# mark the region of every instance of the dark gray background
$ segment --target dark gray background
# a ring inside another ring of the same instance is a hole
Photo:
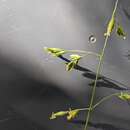
[[[78,118],[80,120],[79,124],[69,123],[62,119],[51,121],[48,119],[52,111],[64,110],[70,107],[75,108],[82,107],[86,107],[88,104],[90,89],[91,88],[88,84],[91,80],[82,75],[83,71],[76,70],[71,72],[66,72],[64,63],[62,60],[51,57],[43,51],[43,46],[54,47],[58,47],[68,49],[79,49],[99,52],[104,43],[103,34],[108,21],[111,15],[115,0],[38,0],[0,0],[0,98],[1,107],[0,105],[1,120],[0,129],[3,130],[33,130],[50,129],[54,130],[63,129],[82,129],[83,120],[85,119],[85,113],[80,114]],[[119,38],[114,34],[110,39],[107,48],[102,71],[102,75],[122,83],[121,87],[129,87],[130,81],[129,79],[130,75],[130,62],[126,52],[130,49],[129,37],[130,31],[130,0],[120,0],[117,15],[117,20],[122,24],[127,34],[127,39],[123,40]],[[97,129],[106,130],[129,130],[130,116],[130,107],[128,104],[121,101],[116,98],[113,98],[96,109],[92,116],[91,129],[93,130]],[[95,72],[98,61],[95,57],[90,56],[80,61],[79,65],[80,65]],[[117,89],[103,87],[99,87],[97,91],[96,99],[117,91]],[[88,38],[92,33],[97,37],[97,42],[93,44],[88,43]]]

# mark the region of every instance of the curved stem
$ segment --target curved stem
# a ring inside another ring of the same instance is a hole
[[[98,102],[94,105],[92,109],[94,109],[102,103],[107,100],[113,97],[114,96],[119,96],[117,95],[122,94],[120,93],[125,91],[121,91],[121,92],[114,93],[110,95],[104,97]],[[130,91],[126,90],[127,91],[129,92]]]
[[[94,82],[94,85],[92,89],[92,93],[90,102],[89,109],[87,114],[86,121],[85,125],[84,130],[87,130],[88,124],[92,110],[93,106],[93,103],[95,95],[97,82],[99,74],[100,74],[101,68],[102,63],[105,51],[106,45],[107,47],[107,43],[109,36],[108,34],[105,38],[105,42],[103,47],[99,61],[96,74],[96,78]],[[112,15],[112,18],[114,16],[117,8],[118,0],[116,0],[116,1]]]
[[[94,109],[102,103],[107,100],[113,97],[113,96],[117,96],[121,93],[119,92],[117,93],[115,93],[107,96],[103,98],[97,103],[93,106],[93,110]]]

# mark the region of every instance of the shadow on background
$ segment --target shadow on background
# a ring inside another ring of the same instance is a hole
[[[5,130],[16,130],[14,129],[23,130],[33,130],[50,129],[49,126],[53,125],[54,129],[58,128],[62,128],[64,126],[69,127],[65,129],[71,129],[75,127],[69,126],[71,125],[65,126],[68,124],[64,124],[62,120],[60,121],[54,122],[54,123],[49,120],[48,119],[49,114],[53,111],[61,110],[65,110],[72,106],[77,108],[81,106],[81,104],[76,102],[72,97],[70,97],[56,86],[54,84],[43,82],[42,84],[41,82],[29,77],[18,69],[5,61],[4,59],[0,58],[1,60],[1,71],[0,78],[1,76],[0,89],[0,106],[1,104],[0,111],[0,129]],[[112,82],[115,82],[119,84],[122,84],[112,80],[104,76],[100,75],[98,79],[98,82],[97,87],[102,87],[114,89],[119,90],[127,90],[127,88],[123,88]],[[127,130],[125,129],[121,129],[113,125],[105,123],[89,123],[90,126],[96,128],[96,129],[107,130]],[[80,66],[76,66],[75,69],[76,69],[83,72],[83,76],[90,79],[90,80],[94,80],[95,78],[95,72],[92,71],[86,68]],[[84,124],[84,121],[75,121],[72,123],[80,124]],[[69,60],[63,57],[59,57],[64,61],[69,62]],[[89,86],[94,85],[92,81],[89,85]]]
[[[88,126],[89,124],[89,127],[93,127],[97,129],[104,130],[127,130],[129,129],[120,128],[111,124],[105,123],[97,123],[89,122]],[[77,125],[85,125],[85,121],[81,120],[76,120],[72,121],[69,123],[73,123]]]
[[[99,75],[97,83],[97,87],[102,87],[118,90],[123,90],[121,91],[125,90],[129,90],[129,88],[124,86],[127,86],[119,82],[112,79],[106,77],[102,75]],[[78,65],[77,66],[76,64],[75,69],[80,71],[83,72],[82,75],[83,76],[87,78],[93,80],[87,85],[92,86],[94,85],[94,81],[96,77],[96,73],[86,68],[82,67]],[[70,62],[71,61],[66,58],[62,56],[60,56],[58,57],[66,62]]]

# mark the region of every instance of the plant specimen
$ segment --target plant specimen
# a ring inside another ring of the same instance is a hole
[[[93,83],[92,89],[90,102],[88,107],[84,108],[72,109],[70,108],[69,110],[56,112],[55,113],[53,112],[50,118],[50,119],[54,119],[58,117],[65,116],[66,116],[67,120],[70,121],[76,118],[77,114],[82,111],[86,111],[87,112],[87,116],[86,117],[84,130],[88,130],[88,125],[90,118],[91,115],[95,108],[99,106],[100,104],[109,99],[115,96],[123,101],[127,101],[130,100],[130,94],[127,89],[127,91],[121,91],[117,93],[114,93],[108,96],[103,97],[102,99],[95,104],[94,105],[94,100],[96,92],[97,82],[100,77],[102,65],[104,57],[105,51],[106,48],[108,43],[108,40],[111,36],[115,29],[115,32],[118,36],[123,38],[124,40],[126,37],[126,33],[125,33],[123,28],[120,24],[116,22],[116,13],[118,6],[119,0],[116,0],[114,6],[114,10],[113,8],[112,14],[109,21],[108,20],[108,24],[106,28],[106,32],[104,34],[104,39],[105,37],[104,44],[104,45],[100,53],[97,53],[89,51],[75,50],[66,50],[59,48],[51,48],[45,47],[44,49],[51,54],[56,57],[64,59],[63,55],[67,53],[71,54],[69,55],[70,57],[66,64],[66,69],[67,71],[71,71],[73,69],[77,66],[79,61],[83,58],[89,55],[93,55],[99,59],[99,60],[96,71],[96,75],[95,79]],[[94,40],[93,37],[91,39],[95,41],[95,38]]]

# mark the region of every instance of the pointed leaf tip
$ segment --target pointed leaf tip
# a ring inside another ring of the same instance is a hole
[[[67,111],[61,111],[54,113],[53,111],[50,117],[50,120],[55,119],[58,117],[66,116],[65,115],[69,112]]]
[[[66,53],[67,52],[63,49],[57,48],[52,48],[44,47],[44,50],[53,55],[54,56],[58,57]]]

